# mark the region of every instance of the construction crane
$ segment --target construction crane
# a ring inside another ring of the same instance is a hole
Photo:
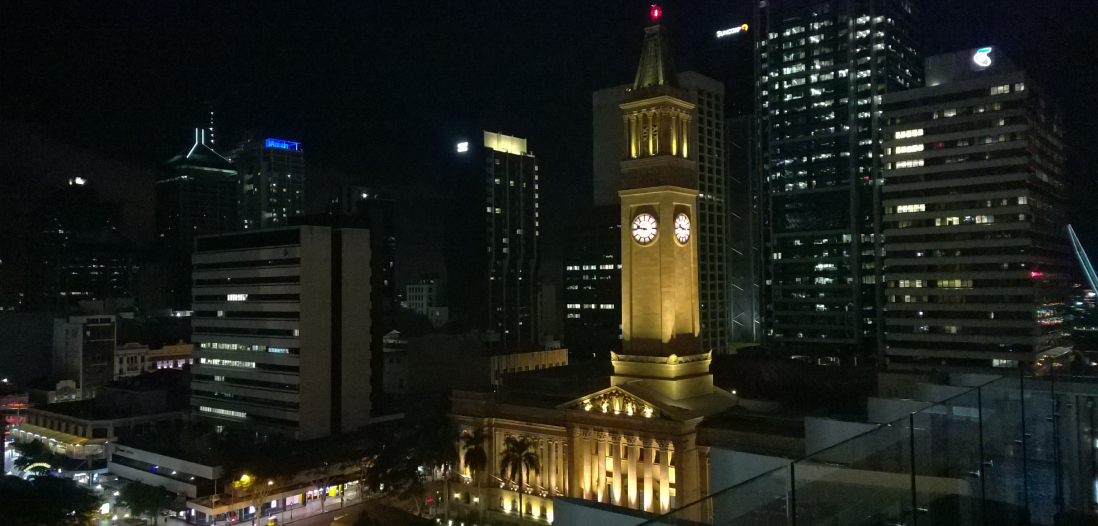
[[[1085,252],[1072,226],[1068,225],[1068,231],[1075,254],[1083,270],[1089,285],[1093,291],[1098,292],[1098,275],[1095,270]]]

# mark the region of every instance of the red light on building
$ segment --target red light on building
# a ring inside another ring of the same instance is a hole
[[[650,14],[653,20],[658,20],[662,13],[662,11],[658,5],[653,4],[651,7]]]
[[[1031,271],[1031,278],[1036,278],[1045,276],[1043,272],[1034,271]]]

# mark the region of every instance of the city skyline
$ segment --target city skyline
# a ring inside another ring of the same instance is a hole
[[[179,151],[194,127],[209,125],[208,100],[217,108],[218,150],[226,150],[249,131],[301,141],[310,159],[310,190],[335,184],[406,185],[428,184],[444,169],[435,159],[452,150],[454,138],[472,121],[486,128],[529,138],[546,172],[559,175],[544,186],[546,248],[556,247],[580,200],[590,193],[590,112],[583,103],[592,91],[621,83],[631,75],[629,53],[639,40],[627,30],[643,22],[647,4],[612,2],[595,5],[563,4],[548,6],[448,6],[418,10],[414,4],[322,8],[304,17],[292,3],[277,3],[253,14],[259,18],[243,23],[248,7],[233,3],[210,9],[193,6],[142,6],[123,13],[75,6],[64,12],[16,9],[2,39],[13,75],[5,76],[0,104],[8,123],[29,123],[59,144],[78,145],[109,161],[152,167]],[[1050,88],[1050,96],[1065,109],[1070,181],[1083,190],[1094,188],[1082,170],[1093,163],[1094,139],[1085,133],[1085,115],[1098,110],[1098,100],[1070,97],[1084,92],[1089,77],[1067,73],[1093,66],[1094,56],[1060,51],[1098,46],[1098,38],[1086,30],[1094,14],[1067,4],[1036,6],[1026,2],[933,2],[920,3],[927,38],[926,55],[986,45],[1000,46]],[[663,5],[680,71],[696,70],[726,84],[726,117],[749,112],[753,109],[751,32],[716,39],[716,31],[751,21],[751,3],[681,2]],[[220,37],[228,23],[254,35],[260,26],[277,28],[286,41]],[[6,143],[16,147],[28,143],[22,126],[7,126]],[[112,62],[88,61],[70,51],[76,41]],[[378,155],[368,168],[355,161],[360,152],[400,151],[415,155]],[[1075,221],[1084,244],[1093,245],[1098,225]],[[19,189],[27,185],[13,168],[3,169],[4,186]],[[128,81],[134,68],[156,72],[157,80]],[[389,100],[399,112],[377,112],[372,99]],[[280,74],[269,69],[281,59],[299,66]],[[389,115],[406,115],[405,126],[391,128]],[[506,72],[507,83],[490,83],[491,72]],[[1079,199],[1071,205],[1076,217],[1085,219]],[[313,27],[331,27],[320,35]]]
[[[1098,66],[1098,10],[1062,3],[920,0],[673,0],[668,5],[642,2],[303,4],[287,1],[206,3],[29,6],[4,19],[5,76],[0,77],[0,425],[0,499],[18,524],[85,526],[146,521],[164,525],[279,524],[562,526],[618,524],[1098,525],[1098,291],[1085,247],[1096,245]]]

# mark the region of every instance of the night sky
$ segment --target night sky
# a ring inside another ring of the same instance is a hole
[[[434,187],[463,130],[480,128],[526,137],[540,161],[545,252],[553,260],[563,231],[591,200],[591,91],[632,81],[649,2],[619,0],[426,2],[416,0],[339,2],[230,1],[4,2],[0,37],[0,218],[73,174],[88,176],[112,198],[141,201],[159,164],[190,146],[194,127],[206,122],[206,100],[215,103],[219,150],[246,134],[302,141],[306,154],[311,207],[320,207],[327,190],[347,181],[395,191],[401,205],[404,282],[429,269],[438,229],[425,228],[440,220],[431,201],[443,198]],[[1092,213],[1098,150],[1098,10],[1092,0],[1030,0],[964,1],[919,0],[928,54],[994,44],[1026,68],[1064,109],[1069,159],[1072,221],[1094,251],[1098,251],[1098,215]],[[753,110],[751,43],[745,38],[714,39],[714,31],[751,21],[751,1],[674,0],[662,3],[679,71],[696,70],[727,83],[729,115]],[[137,217],[150,212],[136,203]]]

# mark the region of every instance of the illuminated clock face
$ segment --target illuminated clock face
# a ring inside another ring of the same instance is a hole
[[[635,241],[642,245],[646,245],[652,242],[655,238],[657,234],[657,228],[658,224],[656,218],[652,215],[648,213],[643,213],[636,216],[632,223],[632,235]]]
[[[674,224],[674,234],[677,241],[681,244],[685,244],[690,238],[691,233],[690,218],[685,214],[681,213],[676,216]]]

